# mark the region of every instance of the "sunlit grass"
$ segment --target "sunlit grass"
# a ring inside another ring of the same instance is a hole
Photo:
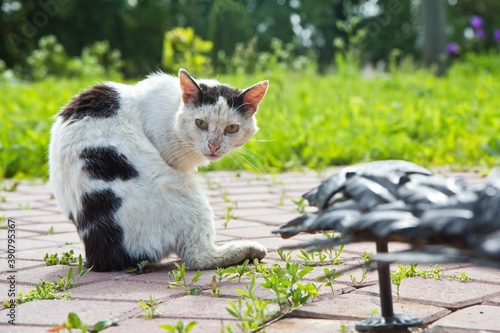
[[[245,168],[255,171],[278,171],[304,167],[319,168],[331,165],[343,165],[364,161],[394,158],[407,159],[423,165],[497,165],[500,160],[500,79],[500,66],[487,66],[499,62],[498,57],[490,61],[480,59],[475,63],[464,63],[452,69],[447,77],[439,78],[425,72],[405,73],[401,72],[370,78],[293,73],[281,71],[219,77],[221,81],[240,87],[245,87],[264,79],[270,79],[270,88],[257,115],[260,131],[243,151],[212,165],[209,169],[232,169]],[[0,112],[1,122],[0,147],[1,177],[25,176],[45,177],[47,173],[46,154],[52,117],[74,94],[98,81],[52,80],[37,83],[0,86]]]

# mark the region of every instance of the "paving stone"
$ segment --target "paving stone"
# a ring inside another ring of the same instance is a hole
[[[261,201],[259,202],[250,201],[247,201],[243,202],[239,202],[237,203],[237,207],[243,209],[257,209],[274,208],[276,205],[270,202]],[[229,204],[222,199],[217,201],[210,198],[209,197],[209,201],[213,208],[218,207],[218,208],[224,210],[227,206]]]
[[[119,326],[108,328],[105,332],[165,332],[156,325],[163,323],[197,320],[198,324],[192,332],[219,332],[228,323],[236,333],[238,323],[226,311],[229,299],[235,300],[238,295],[234,289],[246,289],[251,277],[243,277],[241,282],[223,280],[221,285],[222,297],[211,297],[210,283],[215,270],[205,270],[196,285],[204,289],[199,296],[186,296],[180,288],[168,288],[168,272],[175,268],[173,264],[177,257],[172,257],[150,267],[154,269],[152,273],[137,275],[120,272],[102,273],[91,272],[81,278],[77,286],[71,290],[72,301],[39,301],[22,304],[18,309],[19,326],[12,328],[0,320],[0,332],[44,331],[52,324],[66,322],[68,311],[77,312],[85,323],[91,324],[110,317],[120,317]],[[207,186],[206,193],[216,216],[217,244],[237,239],[251,239],[265,245],[269,254],[262,262],[270,267],[274,264],[285,265],[276,252],[279,247],[290,246],[325,237],[321,235],[299,234],[289,240],[270,233],[299,215],[293,202],[333,172],[333,168],[324,172],[288,173],[275,175],[226,172],[210,172],[199,177]],[[445,280],[405,279],[401,287],[402,300],[394,302],[395,312],[424,318],[427,323],[438,320],[433,326],[433,332],[450,332],[493,331],[490,326],[500,315],[496,312],[500,307],[500,273],[492,269],[474,267],[468,264],[441,265],[445,277],[465,271],[472,276],[473,281],[466,283]],[[7,202],[0,204],[0,217],[7,213],[15,217],[19,242],[16,254],[18,290],[28,291],[42,279],[50,282],[59,275],[67,276],[68,266],[45,266],[43,259],[46,253],[60,253],[74,249],[77,255],[85,251],[72,222],[60,213],[49,184],[34,185],[23,181],[15,192],[3,192]],[[358,268],[345,274],[334,281],[335,297],[331,296],[329,288],[323,286],[317,299],[292,313],[290,318],[283,319],[266,328],[266,332],[324,332],[339,331],[344,323],[350,330],[355,322],[370,317],[372,309],[379,307],[377,272],[373,270],[355,292],[349,277],[351,273],[358,279],[362,271]],[[372,242],[347,245],[341,256],[343,264],[339,266],[327,265],[329,269],[342,269],[356,266],[364,251],[375,253],[375,246]],[[148,322],[141,317],[137,300],[149,298],[149,294],[154,294],[164,315]],[[0,294],[5,294],[6,279],[6,249],[0,244]],[[230,221],[225,229],[223,216],[229,204],[224,200],[226,195],[239,203],[233,214],[239,218]],[[259,286],[263,278],[258,278],[255,288],[255,295],[268,299],[274,299],[273,293]],[[304,281],[320,284],[315,278],[323,275],[323,267],[315,267]],[[392,242],[388,247],[393,252],[405,249],[408,245]],[[466,173],[466,177],[480,181],[478,174]],[[297,256],[298,250],[293,250],[293,261],[303,263]],[[187,271],[186,281],[190,281],[196,271]],[[31,210],[22,210],[20,204],[30,206]],[[478,324],[467,317],[479,317]],[[5,309],[0,311],[0,318],[5,318]],[[453,313],[441,306],[459,310]],[[52,225],[54,234],[46,235]],[[316,208],[306,207],[310,212]],[[0,240],[4,234],[0,231]]]
[[[458,329],[464,332],[500,332],[500,307],[485,305],[478,305],[459,310],[437,321],[431,325],[433,333],[455,332]]]
[[[47,247],[27,250],[20,250],[16,251],[16,259],[23,259],[39,261],[43,262],[46,253],[53,254],[57,253],[61,254],[64,252],[74,251],[74,255],[78,257],[80,254],[85,258],[85,254],[83,244],[79,242],[77,243],[68,244],[60,245],[62,244],[57,245],[53,243],[44,241],[36,241],[30,240],[30,242],[41,243],[45,244]],[[6,258],[8,254],[4,253],[0,255],[0,258]]]
[[[76,243],[80,242],[80,238],[76,230],[72,232],[62,233],[56,233],[49,235],[41,235],[32,237],[29,239],[51,242],[55,244],[59,244]]]
[[[233,332],[239,332],[237,326],[238,322],[233,320],[206,320],[195,317],[189,318],[185,317],[175,318],[170,317],[169,314],[164,314],[151,320],[146,320],[142,318],[135,318],[119,321],[117,326],[111,327],[105,330],[106,333],[140,332],[168,332],[165,330],[158,327],[162,324],[176,325],[178,321],[182,321],[186,325],[194,320],[196,324],[190,333],[218,333],[223,332],[224,327],[228,326],[231,327]]]
[[[344,329],[349,332],[353,332],[356,321],[340,320],[310,319],[304,318],[285,318],[272,324],[264,329],[268,333],[276,333],[280,332],[289,333],[302,333],[309,332],[320,333],[343,332]]]
[[[19,220],[34,223],[45,223],[49,224],[65,222],[67,223],[71,223],[67,217],[59,213],[49,213],[47,212],[39,215],[25,216],[24,217],[17,219]]]
[[[273,187],[268,185],[264,185],[258,184],[259,185],[235,187],[230,187],[226,190],[223,190],[223,195],[231,200],[234,195],[262,194],[267,194],[272,193],[273,189]]]
[[[54,242],[49,241],[39,240],[28,237],[29,238],[23,238],[19,240],[16,244],[16,257],[21,258],[22,251],[27,251],[37,249],[41,251],[46,248],[52,247],[55,245]],[[0,256],[5,257],[8,250],[6,246],[0,246]],[[4,241],[1,242],[5,245]]]
[[[500,270],[492,268],[482,267],[466,267],[458,269],[446,270],[444,275],[447,277],[460,276],[460,274],[464,272],[470,276],[474,282],[481,282],[490,283],[496,285],[500,285]]]
[[[233,212],[236,217],[243,219],[250,219],[256,216],[264,216],[281,215],[288,214],[284,210],[275,208],[243,208],[237,207]]]
[[[377,313],[381,314],[380,305],[380,301],[378,297],[373,297],[365,295],[355,294],[349,294],[336,296],[332,298],[326,298],[319,301],[310,303],[305,305],[291,313],[289,317],[323,319],[350,320],[363,320],[369,318],[372,314],[372,309],[377,309]],[[447,309],[430,305],[426,305],[402,301],[394,302],[394,312],[399,313],[423,319],[424,323],[429,323],[450,313]]]
[[[15,233],[15,237],[16,243],[18,243],[22,242],[22,239],[27,238],[34,236],[38,236],[42,234],[41,233],[36,231],[30,231],[19,229],[18,230],[16,225]],[[7,229],[0,229],[0,240],[2,240],[2,245],[7,244],[6,242],[8,238],[8,234]],[[6,246],[2,246],[5,250],[6,250]]]
[[[268,252],[276,252],[278,248],[284,248],[287,246],[292,246],[304,243],[314,238],[313,236],[309,235],[301,235],[297,236],[292,239],[284,239],[275,235],[271,234],[267,237],[263,237],[257,238],[252,239],[252,240],[262,244],[267,248]],[[271,230],[276,230],[276,228],[271,228]]]
[[[238,218],[234,219],[231,219],[228,223],[228,221],[221,218],[222,214],[218,215],[216,215],[215,224],[217,232],[222,231],[229,229],[235,229],[260,227],[264,225],[262,224],[257,222],[253,222],[242,220]],[[227,224],[227,227],[224,225]]]
[[[76,227],[74,224],[66,222],[58,222],[50,224],[22,221],[16,227],[17,230],[21,230],[35,232],[39,235],[45,235],[49,233],[53,234],[54,233],[63,233],[72,232],[76,233]]]
[[[46,265],[44,262],[29,260],[25,260],[15,259],[14,268],[17,271],[27,269],[27,268],[42,267]],[[0,274],[8,271],[12,271],[12,269],[7,265],[9,264],[7,260],[0,259]]]
[[[66,278],[69,269],[73,267],[73,276],[77,276],[77,267],[74,265],[70,266],[62,265],[57,265],[53,266],[43,266],[39,267],[37,266],[30,269],[21,270],[16,273],[16,282],[32,286],[41,282],[42,281],[49,281],[51,282],[55,280],[59,281],[61,276]],[[125,273],[121,272],[96,272],[90,271],[79,279],[78,284],[79,285],[106,280],[114,280],[123,278],[129,276]],[[7,273],[0,273],[0,281],[4,281],[8,275]],[[29,288],[23,288],[23,292],[27,292]]]
[[[18,324],[14,325],[6,324],[2,322],[0,322],[0,331],[3,333],[35,333],[46,332],[49,327],[47,326],[23,326]]]
[[[276,226],[274,230],[278,229],[281,226],[285,224],[299,216],[301,216],[297,213],[291,213],[283,212],[282,214],[278,215],[263,215],[247,217],[242,217],[242,219],[250,221],[259,222],[260,222],[271,225]]]
[[[169,281],[176,282],[170,279],[169,275],[176,267],[172,258],[168,261],[158,265],[151,266],[147,266],[145,270],[151,270],[153,271],[143,274],[129,274],[126,281],[138,281],[154,283],[162,283],[167,289]],[[210,287],[214,270],[203,270],[200,277],[196,283],[193,283],[192,287],[201,287],[206,289]],[[186,283],[190,283],[195,275],[197,274],[197,271],[190,270],[187,267],[185,278]],[[177,290],[182,290],[179,286]]]
[[[134,280],[123,278],[125,279],[113,280],[108,280],[80,286],[80,285],[70,290],[71,294],[71,299],[76,300],[104,300],[127,301],[136,301],[140,300],[149,302],[150,295],[154,295],[158,301],[173,297],[183,296],[184,292],[179,288],[175,289],[169,288],[166,283],[157,283]]]
[[[234,318],[225,310],[229,306],[227,298],[214,298],[214,297],[198,295],[199,296],[185,296],[164,302],[158,305],[158,310],[162,311],[170,317],[175,318],[181,318],[185,317],[192,318],[220,320],[231,320]],[[275,311],[278,307],[271,304],[270,309]]]
[[[404,300],[444,307],[451,309],[457,309],[483,302],[488,299],[500,295],[500,286],[471,282],[464,283],[456,281],[429,279],[416,277],[404,279],[400,287],[400,298]],[[375,285],[359,289],[354,293],[359,293],[373,295],[379,295],[379,285]]]
[[[124,319],[140,312],[140,308],[137,302],[124,302],[73,300],[38,300],[19,305],[16,309],[16,322],[22,325],[60,325],[67,320],[68,313],[73,312],[77,314],[83,323],[87,323],[91,325],[105,319]],[[3,318],[2,310],[0,314]]]
[[[257,226],[249,228],[226,229],[222,230],[218,230],[218,233],[222,235],[236,237],[240,237],[243,239],[249,239],[265,237],[272,237],[272,231],[277,229],[272,226],[268,226],[260,225],[262,226]]]
[[[55,214],[53,214],[48,212],[44,212],[37,210],[3,210],[1,214],[5,216],[5,218],[14,220],[25,217],[32,217],[37,216],[35,217],[42,216],[50,216]]]

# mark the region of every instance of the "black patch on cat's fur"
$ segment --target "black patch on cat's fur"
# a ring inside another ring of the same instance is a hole
[[[118,152],[115,147],[110,146],[106,147],[96,147],[86,148],[80,153],[80,158],[84,160],[83,170],[87,171],[91,178],[106,181],[112,181],[117,179],[126,180],[134,178],[138,176],[138,172],[130,162],[126,156]]]
[[[199,106],[208,104],[211,105],[215,105],[220,96],[221,97],[225,98],[229,106],[234,109],[238,112],[244,114],[248,111],[248,107],[243,106],[243,96],[241,95],[242,91],[238,89],[225,85],[208,86],[204,84],[199,84],[200,90],[199,97],[195,100],[195,105]]]
[[[72,99],[72,100],[59,115],[63,118],[63,122],[70,120],[79,120],[86,117],[99,118],[108,118],[116,115],[118,110],[120,107],[120,101],[118,92],[111,87],[101,84],[94,87],[81,93]]]
[[[115,214],[122,204],[122,199],[115,194],[111,189],[106,189],[84,193],[81,199],[82,209],[77,215],[78,229],[85,245],[86,261],[86,267],[92,267],[94,271],[105,271],[122,270],[143,260],[148,260],[148,258],[132,258],[126,251],[123,246],[123,230],[116,219]]]
[[[68,217],[71,222],[76,225],[74,218],[72,213],[70,213]]]

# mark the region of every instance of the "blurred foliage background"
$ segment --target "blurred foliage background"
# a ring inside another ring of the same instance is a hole
[[[279,61],[289,61],[293,58],[297,67],[307,59],[313,61],[318,71],[324,73],[333,68],[335,53],[349,45],[349,35],[362,30],[366,36],[361,43],[357,42],[361,63],[388,64],[396,49],[398,58],[410,56],[417,62],[421,59],[423,38],[421,30],[421,0],[415,0],[160,0],[0,0],[1,17],[0,26],[0,57],[5,67],[13,69],[23,77],[39,78],[48,70],[62,71],[64,75],[74,73],[81,67],[92,67],[87,63],[96,60],[103,65],[109,64],[127,77],[139,77],[159,69],[173,72],[180,61],[208,73],[228,73],[243,65],[245,71],[258,70],[268,59],[264,56],[259,58],[258,54],[279,54]],[[499,46],[493,36],[496,29],[500,29],[500,0],[438,0],[446,3],[447,21],[446,30],[449,41],[459,43],[462,53],[467,49],[486,51]],[[486,22],[482,28],[485,37],[476,38],[469,19],[476,14]],[[51,54],[54,68],[38,68],[48,55],[36,53],[36,49],[44,49]],[[81,58],[64,70],[57,67],[75,57]],[[50,35],[56,39],[40,41]],[[339,22],[348,22],[347,26],[339,26]]]

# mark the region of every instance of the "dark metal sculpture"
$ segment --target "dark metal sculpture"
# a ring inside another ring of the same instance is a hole
[[[325,248],[355,242],[372,241],[376,243],[379,280],[382,315],[360,323],[355,328],[361,331],[409,327],[422,324],[421,320],[393,313],[389,264],[396,261],[413,263],[466,262],[496,267],[500,267],[500,173],[494,173],[482,184],[470,185],[460,178],[448,178],[433,174],[427,169],[406,161],[393,160],[368,163],[345,168],[331,176],[318,187],[304,194],[310,205],[318,208],[318,212],[305,214],[291,221],[276,231],[285,239],[302,232],[335,231],[342,233],[340,237],[309,242],[295,247]],[[388,253],[387,244],[391,241],[410,243],[412,249],[396,253]]]

